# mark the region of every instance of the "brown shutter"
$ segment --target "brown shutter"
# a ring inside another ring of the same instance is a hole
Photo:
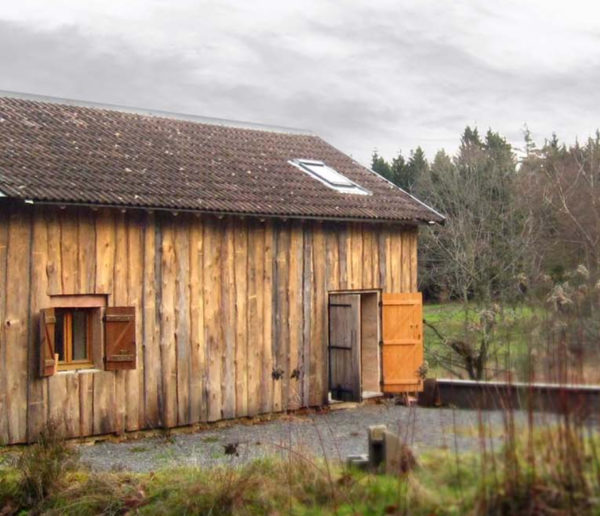
[[[422,382],[417,372],[423,362],[422,300],[421,293],[384,294],[382,296],[382,357],[383,393],[397,393],[422,391]]]
[[[136,349],[135,316],[135,307],[107,307],[105,310],[104,322],[105,342],[105,370],[123,370],[136,368]]]
[[[39,372],[41,377],[53,376],[56,372],[58,363],[58,355],[55,354],[55,329],[56,321],[54,308],[49,308],[40,310],[40,337],[39,341],[40,345],[39,354]]]

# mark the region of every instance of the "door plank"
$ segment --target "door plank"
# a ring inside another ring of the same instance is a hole
[[[383,345],[382,350],[383,392],[390,393],[414,392],[422,390],[422,382],[417,372],[423,361],[422,297],[421,293],[404,293],[400,294],[382,294],[382,335]]]

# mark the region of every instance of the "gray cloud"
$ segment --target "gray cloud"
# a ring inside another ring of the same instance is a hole
[[[589,22],[578,31],[578,20],[567,16],[564,25],[554,26],[542,18],[544,10],[508,8],[492,5],[474,5],[456,0],[451,9],[426,0],[418,3],[384,2],[376,8],[367,3],[306,2],[301,7],[270,3],[272,9],[255,12],[245,3],[208,8],[208,4],[182,3],[177,10],[166,10],[163,4],[150,2],[136,23],[127,9],[109,18],[81,9],[69,13],[67,25],[60,23],[61,15],[51,11],[0,20],[0,88],[49,95],[313,129],[330,142],[365,163],[376,146],[386,157],[422,145],[431,157],[440,146],[453,153],[465,124],[498,130],[519,145],[525,122],[541,138],[555,131],[567,140],[587,136],[599,126],[595,87],[600,76],[599,27]]]

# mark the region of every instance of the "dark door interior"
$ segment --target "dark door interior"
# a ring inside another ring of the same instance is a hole
[[[360,294],[330,294],[329,299],[329,386],[332,399],[343,401],[361,401],[361,356],[360,351],[361,317],[360,311],[361,305]]]

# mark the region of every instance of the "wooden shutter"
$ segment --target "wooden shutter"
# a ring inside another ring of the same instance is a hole
[[[422,297],[422,293],[405,293],[401,294],[382,294],[382,335],[383,339],[382,354],[383,392],[392,393],[414,392],[422,390],[422,384],[417,371],[423,362]]]
[[[56,321],[54,308],[48,308],[40,311],[39,365],[39,372],[41,377],[53,376],[56,372],[58,363],[58,356],[55,352],[55,329]]]
[[[360,295],[354,294],[331,294],[329,300],[329,386],[333,399],[345,401],[361,401],[360,329]]]
[[[136,368],[136,343],[135,320],[135,307],[107,307],[105,310],[104,322],[105,344],[105,370],[123,370]]]

